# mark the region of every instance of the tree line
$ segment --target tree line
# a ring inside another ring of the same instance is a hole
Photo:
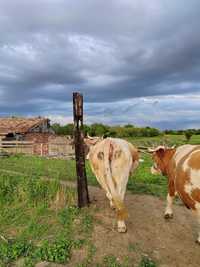
[[[88,133],[91,136],[117,137],[121,138],[126,137],[149,137],[158,136],[162,134],[163,133],[159,130],[155,128],[149,127],[137,127],[133,125],[129,124],[122,126],[110,126],[99,123],[93,123],[95,124],[88,125],[84,125],[84,131],[85,137]],[[56,123],[52,125],[52,129],[54,130],[56,134],[61,135],[68,135],[72,136],[73,134],[73,124],[67,124],[63,126],[57,123]]]
[[[185,138],[189,141],[192,136],[195,135],[200,135],[200,129],[175,130],[167,130],[161,131],[156,128],[148,127],[137,127],[133,125],[129,124],[122,126],[110,126],[99,123],[93,123],[95,124],[88,125],[84,125],[84,131],[85,137],[88,133],[91,136],[117,137],[121,138],[128,137],[151,137],[160,136],[164,134],[177,135],[185,135]],[[52,125],[52,129],[54,130],[56,134],[61,135],[68,135],[72,136],[73,134],[73,129],[74,127],[72,123],[71,124],[67,124],[63,126],[57,123],[56,123]]]

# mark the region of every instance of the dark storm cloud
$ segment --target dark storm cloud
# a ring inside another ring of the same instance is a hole
[[[106,103],[113,103],[128,99],[151,96],[180,95],[191,93],[195,94],[199,92],[200,77],[199,73],[200,65],[200,50],[199,19],[200,2],[193,0],[186,3],[181,0],[172,1],[156,0],[151,1],[143,0],[113,0],[109,1],[101,0],[70,1],[58,0],[37,0],[33,1],[19,0],[14,1],[8,0],[0,0],[0,115],[7,115],[11,113],[36,115],[40,113],[63,115],[67,111],[66,105],[70,106],[73,91],[78,90],[84,93],[85,100],[90,106],[94,102],[104,107],[102,113],[98,111],[98,117],[105,113],[114,114],[113,105],[107,109]],[[115,117],[115,123],[120,122]],[[125,117],[120,123],[126,120]],[[141,100],[138,105],[142,105]]]

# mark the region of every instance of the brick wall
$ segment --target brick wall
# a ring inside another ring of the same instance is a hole
[[[33,153],[37,155],[47,155],[49,154],[48,147],[48,141],[50,136],[52,136],[52,134],[48,133],[27,133],[24,137],[26,141],[32,141],[34,142]]]
[[[58,136],[54,134],[48,133],[27,133],[24,137],[25,142],[26,141],[30,141],[34,142],[33,151],[34,155],[42,155],[59,156],[63,156],[70,155],[74,154],[74,148],[73,141],[70,137],[66,136]]]

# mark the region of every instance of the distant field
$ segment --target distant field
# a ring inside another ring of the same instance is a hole
[[[127,138],[127,140],[128,140],[136,145],[145,145],[149,146],[152,144],[160,144],[165,143],[171,145],[180,145],[185,144],[187,143],[184,135],[162,135],[164,136],[148,137],[141,137]],[[193,135],[190,140],[189,143],[194,145],[199,144],[200,144],[200,135]]]

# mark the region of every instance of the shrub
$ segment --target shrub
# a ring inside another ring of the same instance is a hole
[[[193,134],[194,133],[190,130],[188,130],[184,132],[185,137],[187,141],[188,142],[189,142]]]
[[[143,257],[139,265],[139,267],[156,267],[156,264],[153,260],[146,256],[143,256]]]

